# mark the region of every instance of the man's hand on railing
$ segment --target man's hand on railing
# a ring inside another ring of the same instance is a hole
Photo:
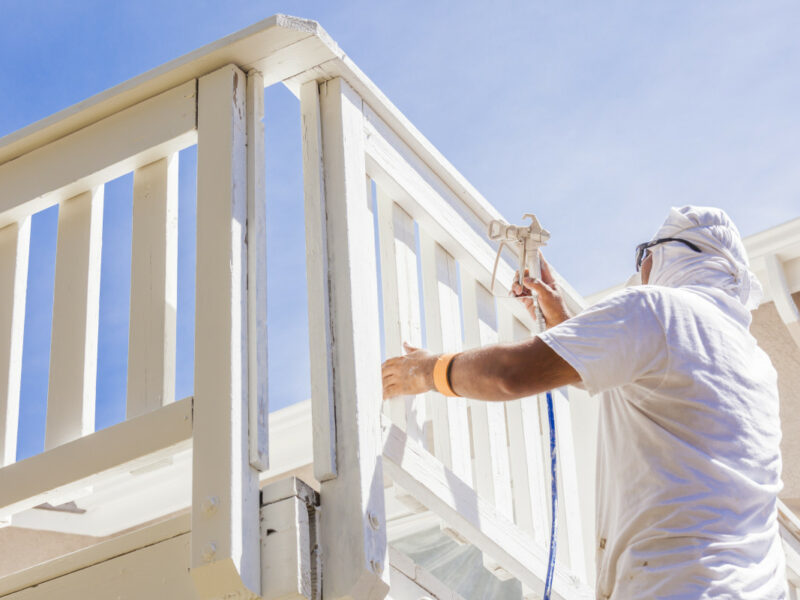
[[[388,359],[382,364],[383,395],[385,399],[400,395],[415,395],[434,389],[433,370],[438,356],[432,354],[426,350],[416,348],[404,342],[405,355]]]
[[[550,328],[570,318],[570,315],[565,302],[558,289],[555,279],[552,275],[548,264],[540,251],[539,256],[541,267],[541,279],[530,278],[527,269],[521,285],[519,281],[519,272],[515,272],[515,278],[511,290],[511,294],[520,299],[532,317],[536,320],[535,305],[532,295],[532,290],[537,293],[541,310],[545,320],[546,327]]]

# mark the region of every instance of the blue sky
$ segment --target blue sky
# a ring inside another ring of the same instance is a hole
[[[369,2],[141,1],[135,2],[1,0],[0,17],[0,137],[279,11],[318,20],[360,67],[471,182],[512,221],[533,210],[553,234],[548,257],[578,290],[588,294],[625,279],[631,270],[634,244],[651,237],[670,205],[707,204],[726,208],[746,236],[800,215],[800,5],[791,1],[507,2]],[[284,88],[267,90],[268,241],[271,403],[275,408],[308,397],[307,344],[298,104]],[[130,256],[130,175],[107,185],[101,299],[97,427],[116,422],[124,416]],[[52,208],[34,218],[25,339],[19,456],[40,451],[44,432],[56,214]],[[181,212],[179,284],[178,397],[191,394],[194,151],[181,154]]]

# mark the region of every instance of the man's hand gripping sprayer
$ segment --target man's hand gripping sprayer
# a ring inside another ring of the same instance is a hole
[[[527,226],[519,226],[511,225],[501,220],[493,220],[489,223],[488,236],[491,240],[500,241],[492,273],[491,292],[493,293],[497,269],[504,245],[513,249],[517,252],[519,269],[518,275],[521,286],[526,273],[533,277],[541,279],[541,267],[539,248],[547,243],[551,234],[542,227],[535,215],[526,213],[522,219],[530,219],[531,223]],[[553,400],[551,393],[546,392],[550,435],[552,519],[548,566],[543,595],[543,600],[550,600],[555,566],[557,531],[557,480],[556,445]],[[536,297],[536,319],[539,331],[545,331],[545,320]]]
[[[530,219],[531,223],[527,226],[516,226],[497,219],[490,221],[488,229],[488,236],[491,240],[500,242],[494,264],[491,281],[491,290],[493,294],[497,269],[504,245],[515,250],[518,257],[519,279],[521,285],[527,271],[531,277],[541,278],[541,264],[539,258],[539,248],[545,245],[550,238],[550,233],[542,227],[535,215],[531,214],[525,214],[522,219]],[[540,330],[544,330],[545,326],[544,319],[537,301],[536,318]]]

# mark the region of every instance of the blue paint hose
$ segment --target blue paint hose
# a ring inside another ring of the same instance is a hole
[[[557,536],[557,509],[558,505],[557,482],[557,456],[556,443],[554,410],[552,393],[549,390],[546,394],[548,415],[550,442],[551,484],[551,532],[547,573],[545,581],[543,600],[550,600],[556,560]]]

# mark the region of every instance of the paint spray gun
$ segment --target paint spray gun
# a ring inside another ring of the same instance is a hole
[[[551,234],[543,228],[534,214],[525,214],[522,219],[530,219],[530,224],[526,226],[511,225],[501,220],[496,219],[491,221],[488,228],[488,237],[492,240],[500,242],[494,264],[491,281],[491,292],[493,292],[497,269],[503,248],[506,245],[518,255],[520,284],[527,269],[530,276],[536,278],[541,278],[541,266],[539,258],[539,248],[547,244]],[[537,302],[536,307],[537,320],[541,330],[544,330],[544,320]]]

